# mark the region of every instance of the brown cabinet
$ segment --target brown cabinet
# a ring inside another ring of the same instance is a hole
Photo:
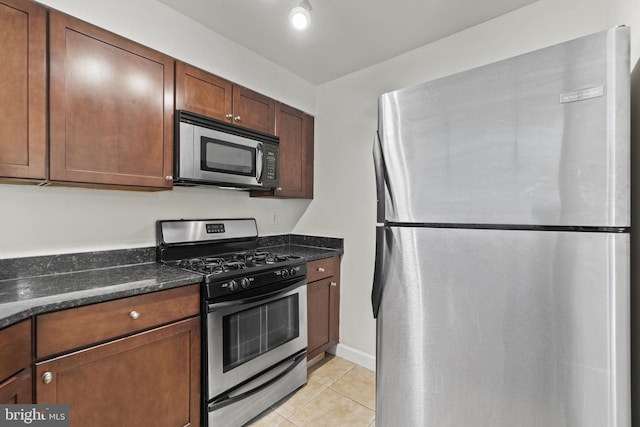
[[[250,195],[262,197],[305,198],[313,199],[314,159],[314,117],[284,104],[279,104],[277,119],[276,133],[280,140],[280,184],[277,189],[270,191],[254,191]]]
[[[182,62],[176,62],[176,110],[184,110],[273,135],[275,131],[276,101],[268,97],[238,85],[212,74]]]
[[[46,9],[36,3],[24,0],[0,0],[0,172],[0,179],[13,178],[24,178],[42,180],[46,179],[46,13]]]
[[[168,56],[62,13],[51,11],[49,23],[50,81],[50,175],[51,181],[155,188],[171,188],[173,159],[174,60]]]
[[[311,359],[321,354],[329,347],[339,342],[339,316],[340,294],[340,257],[334,257],[326,259],[312,261],[307,264],[308,337],[307,358]]]
[[[31,320],[28,319],[4,329],[0,330],[0,404],[28,403],[32,403],[31,363],[32,357]]]
[[[38,345],[38,360],[43,354],[64,352],[61,356],[37,361],[35,369],[35,391],[36,403],[64,403],[70,405],[71,426],[153,425],[158,426],[200,426],[200,374],[201,370],[199,300],[199,284],[186,287],[168,290],[52,313],[61,317],[53,318],[46,314],[37,316],[36,341]],[[60,336],[47,336],[68,328],[69,332],[60,332]],[[56,341],[56,337],[61,342],[57,345],[43,343]],[[50,349],[41,351],[40,344]],[[81,335],[75,340],[72,335]]]

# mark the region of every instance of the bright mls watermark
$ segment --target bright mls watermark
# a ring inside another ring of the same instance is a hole
[[[69,427],[69,405],[62,404],[52,405],[14,404],[9,405],[0,405],[0,427],[30,426],[43,427]]]

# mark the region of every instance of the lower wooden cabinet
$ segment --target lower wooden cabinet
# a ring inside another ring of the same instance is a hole
[[[200,318],[192,318],[68,354],[36,364],[35,373],[36,403],[69,404],[70,426],[159,426],[200,426]]]
[[[0,404],[32,403],[33,399],[32,392],[31,368],[32,360],[32,347],[31,320],[28,319],[0,330]]]
[[[328,347],[339,343],[339,316],[340,294],[340,257],[334,257],[326,259],[309,262],[307,266],[308,277],[307,292],[308,322],[308,335],[307,358],[311,359],[325,352]]]
[[[27,404],[32,403],[32,371],[30,367],[20,372],[16,375],[11,377],[2,383],[0,383],[0,404]]]

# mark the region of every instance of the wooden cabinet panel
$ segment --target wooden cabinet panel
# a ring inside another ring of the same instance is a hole
[[[280,183],[279,188],[272,191],[255,191],[250,194],[253,196],[272,196],[290,198],[313,198],[314,150],[314,118],[303,112],[283,104],[278,105],[276,133],[280,140]]]
[[[234,124],[273,135],[275,134],[276,109],[276,101],[268,97],[238,85],[234,85],[233,90],[233,116]]]
[[[276,101],[268,97],[233,83],[222,78],[182,62],[176,62],[176,109],[184,110],[273,135],[275,135]]]
[[[313,282],[320,279],[336,275],[339,269],[339,257],[334,257],[307,262],[307,278],[308,282]]]
[[[31,368],[24,369],[24,370],[0,384],[0,404],[27,404],[32,403],[32,383]]]
[[[31,349],[31,320],[28,319],[8,327],[0,331],[0,382],[21,370],[30,366],[32,354]]]
[[[309,359],[316,356],[310,354],[329,343],[329,328],[330,282],[332,278],[328,278],[307,284],[308,312],[308,347]]]
[[[49,404],[64,403],[70,405],[70,425],[75,426],[153,426],[200,426],[200,318],[193,318],[40,363],[36,365],[36,402]],[[46,384],[41,380],[45,373],[51,373],[51,382]]]
[[[308,336],[307,358],[312,359],[325,351],[328,347],[338,344],[339,338],[340,279],[339,257],[328,258],[307,263],[307,276]]]
[[[23,0],[0,0],[0,167],[0,178],[23,178],[46,179],[46,9],[38,4]]]
[[[284,197],[313,198],[313,180],[314,152],[313,138],[314,118],[302,112],[285,105],[280,105],[277,121],[277,133],[280,138],[280,188],[276,190],[275,195]]]
[[[143,187],[170,188],[173,162],[173,116],[174,62],[170,57],[69,16],[52,11],[50,15],[50,178],[54,181],[62,181]]]
[[[231,122],[232,112],[232,83],[219,77],[182,62],[176,62],[176,110],[185,110],[223,121]]]
[[[200,309],[199,284],[141,295],[45,314],[37,316],[36,351],[38,359],[111,339],[197,315]],[[92,333],[86,333],[88,326]]]

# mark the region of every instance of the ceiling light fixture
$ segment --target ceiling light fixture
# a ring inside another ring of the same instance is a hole
[[[310,23],[311,19],[310,12],[313,9],[309,1],[310,0],[302,0],[299,4],[291,9],[289,13],[289,21],[293,27],[299,30],[304,30]]]

